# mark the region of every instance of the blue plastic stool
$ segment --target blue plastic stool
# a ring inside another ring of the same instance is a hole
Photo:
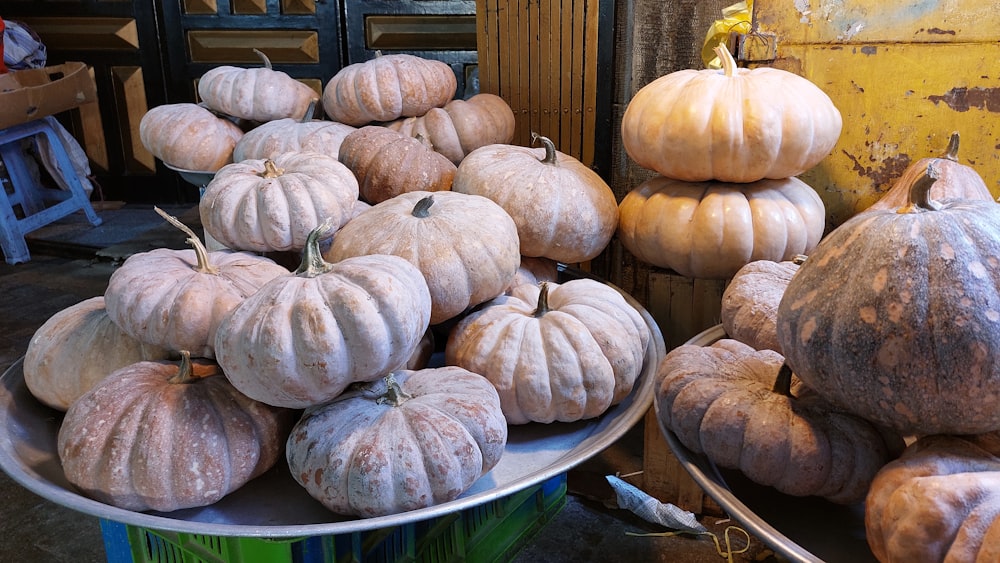
[[[13,190],[0,188],[0,244],[7,263],[12,264],[29,261],[30,257],[24,235],[78,211],[83,211],[88,221],[95,227],[103,222],[95,212],[83,187],[75,173],[72,163],[55,128],[55,118],[50,116],[0,130],[0,159],[6,167]],[[56,157],[59,168],[64,172],[69,191],[52,189],[37,185],[24,161],[25,155],[18,142],[23,139],[40,134],[46,135]],[[21,211],[21,219],[14,210],[19,206]]]

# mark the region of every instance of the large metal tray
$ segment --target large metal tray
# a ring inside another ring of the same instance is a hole
[[[456,500],[420,510],[367,519],[353,519],[332,513],[311,497],[291,476],[286,464],[281,461],[270,471],[210,506],[164,513],[124,510],[81,496],[65,478],[57,453],[56,440],[63,413],[44,406],[30,394],[23,380],[22,358],[3,373],[0,389],[0,468],[27,489],[51,501],[86,514],[145,528],[220,536],[288,538],[340,534],[406,524],[463,510],[512,494],[563,473],[604,450],[642,419],[652,402],[655,371],[666,350],[662,335],[653,318],[631,297],[623,293],[627,300],[642,314],[652,334],[643,369],[630,396],[598,418],[574,423],[532,424],[511,426],[505,452],[499,463]]]
[[[663,425],[658,405],[654,400],[654,407],[660,430],[672,451],[689,474],[729,515],[777,553],[794,562],[805,563],[850,561],[854,563],[876,562],[865,537],[863,504],[846,506],[833,503],[817,497],[793,497],[750,481],[739,472],[720,468],[703,455],[693,452],[680,443],[675,434]],[[686,344],[707,346],[727,336],[721,324],[693,336]]]

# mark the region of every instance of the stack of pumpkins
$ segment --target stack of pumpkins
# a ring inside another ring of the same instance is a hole
[[[457,81],[447,64],[408,55],[387,55],[341,69],[326,86],[322,102],[326,114],[343,121],[299,120],[292,116],[315,110],[316,95],[288,82],[277,100],[260,100],[292,78],[267,68],[218,67],[201,78],[198,89],[215,122],[250,127],[216,163],[199,205],[204,232],[225,246],[209,250],[185,224],[161,212],[165,219],[186,233],[193,250],[159,249],[130,256],[113,274],[104,296],[60,312],[36,332],[24,364],[25,383],[42,402],[67,412],[57,441],[67,479],[90,497],[127,509],[167,511],[211,504],[269,468],[284,453],[292,475],[308,493],[336,513],[365,517],[399,513],[455,499],[500,461],[511,424],[570,422],[597,417],[628,397],[645,366],[656,366],[657,334],[637,307],[615,288],[587,277],[558,282],[558,263],[587,261],[605,249],[618,223],[617,205],[609,187],[592,171],[539,136],[542,148],[511,146],[513,115],[506,103],[488,93],[453,101]],[[152,115],[143,141],[165,162],[182,167],[180,138],[197,139],[201,121],[166,123]],[[68,371],[62,359],[86,365]],[[373,80],[390,74],[399,81]]]

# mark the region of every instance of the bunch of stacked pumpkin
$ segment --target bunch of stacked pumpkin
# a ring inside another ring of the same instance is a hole
[[[996,561],[1000,555],[1000,261],[1000,209],[979,174],[957,160],[958,135],[953,133],[944,158],[923,158],[909,167],[875,205],[833,229],[812,248],[798,247],[805,257],[779,253],[771,259],[743,260],[723,294],[721,318],[725,336],[710,344],[684,344],[667,353],[657,371],[656,407],[661,423],[687,448],[758,483],[792,496],[818,496],[842,504],[864,503],[868,545],[879,561]],[[707,105],[712,109],[730,103],[750,107],[767,80],[761,70],[740,70],[744,84],[737,84],[728,72],[703,71],[705,79],[726,76],[731,82],[726,91],[744,95]],[[759,152],[713,136],[700,156],[703,163],[721,147],[737,146],[747,153],[726,162],[753,162]],[[664,111],[684,103],[687,89],[664,100],[642,101],[641,109]],[[680,257],[665,267],[699,272],[695,259]],[[644,149],[668,127],[639,129]],[[754,117],[743,115],[744,135],[753,129]],[[694,203],[686,203],[684,218],[697,216]],[[703,231],[687,235],[707,237],[706,245],[720,242]],[[645,189],[646,207],[659,192]],[[655,162],[655,156],[635,156],[638,162]],[[780,92],[764,96],[765,100],[784,100]],[[690,168],[696,154],[676,165]],[[694,121],[710,129],[712,117]],[[696,189],[698,194],[715,188],[705,185]],[[625,126],[640,127],[627,117]]]
[[[317,99],[311,90],[272,68],[219,67],[205,74],[198,86],[204,104],[151,109],[141,128],[143,140],[156,156],[178,168],[216,171],[199,204],[204,230],[226,248],[210,249],[183,222],[161,212],[165,219],[187,234],[191,250],[158,249],[130,256],[113,274],[104,295],[60,311],[35,333],[24,362],[25,383],[39,401],[66,412],[58,437],[58,452],[68,480],[88,496],[125,509],[168,511],[214,503],[274,465],[284,452],[292,477],[334,513],[366,517],[397,513],[453,500],[498,463],[505,449],[509,424],[573,422],[599,416],[628,396],[649,359],[657,334],[637,307],[612,286],[584,277],[559,282],[557,263],[588,261],[604,249],[617,226],[617,206],[611,190],[595,173],[542,138],[542,149],[511,146],[513,115],[506,103],[489,93],[455,101],[456,77],[446,64],[409,55],[387,55],[343,68],[324,88],[323,107],[335,120],[295,120]],[[269,252],[297,257],[291,268],[268,256]],[[235,123],[258,122],[244,134]]]

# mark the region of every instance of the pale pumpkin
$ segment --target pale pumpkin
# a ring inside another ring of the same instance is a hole
[[[299,268],[294,274],[274,279],[238,305],[220,323],[215,342],[217,360],[234,386],[248,396],[271,405],[295,408],[304,408],[333,399],[354,382],[373,381],[402,366],[411,358],[429,326],[431,299],[426,282],[418,269],[403,258],[386,255],[358,256],[330,264],[323,260],[319,250],[319,240],[334,233],[333,225],[325,222],[311,232]]]
[[[777,337],[777,310],[785,289],[805,257],[801,255],[793,259],[779,262],[768,260],[759,260],[748,263],[736,272],[725,288],[722,297],[720,312],[720,322],[729,337],[747,344],[756,349],[769,349],[781,352]]]
[[[214,172],[232,161],[234,147],[243,134],[243,130],[231,121],[217,116],[206,108],[192,103],[179,103],[156,106],[144,114],[139,123],[139,137],[142,144],[153,155],[174,168],[193,171]]]
[[[343,225],[353,214],[359,191],[357,179],[348,168],[332,156],[310,152],[289,152],[267,159],[247,160],[222,167],[207,185],[198,205],[203,227],[218,242],[231,249],[259,252],[286,251],[301,252],[309,232],[328,218],[337,227]]]
[[[624,248],[645,263],[673,270],[684,277],[710,279],[728,279],[748,263],[759,260],[786,261],[800,254],[808,254],[819,243],[825,229],[825,207],[817,192],[799,179],[764,180],[747,184],[715,182],[685,182],[658,176],[647,180],[625,195],[619,206],[620,215],[618,237]]]
[[[958,158],[960,137],[958,132],[952,132],[944,156],[937,158],[922,158],[908,166],[890,188],[868,209],[873,210],[888,209],[895,210],[906,205],[909,200],[909,193],[912,186],[926,171],[929,165],[933,165],[938,171],[939,177],[932,187],[929,197],[934,200],[955,198],[974,199],[993,201],[993,197],[979,173],[973,167],[961,163]]]
[[[466,100],[460,99],[451,100],[441,108],[432,108],[423,115],[396,120],[385,125],[390,128],[406,135],[415,137],[419,136],[427,140],[435,150],[457,165],[470,153],[480,147],[495,144],[509,144],[513,139],[516,124],[513,111],[504,99],[496,95],[488,93],[477,93]]]
[[[426,279],[432,300],[431,324],[436,325],[503,293],[512,280],[520,262],[519,245],[516,224],[499,205],[484,197],[448,191],[436,192],[417,191],[404,193],[376,205],[357,216],[340,229],[323,257],[333,262],[369,254],[387,254],[402,257],[417,267]]]
[[[547,258],[522,256],[520,264],[513,279],[509,285],[508,292],[519,285],[524,284],[538,284],[545,281],[555,282],[559,280],[559,274],[560,268],[559,263]]]
[[[842,116],[828,95],[810,81],[796,74],[772,67],[738,68],[729,50],[720,45],[715,50],[723,65],[723,69],[681,70],[664,75],[643,86],[628,103],[622,119],[621,131],[624,150],[637,164],[669,178],[695,182],[714,180],[728,182],[751,182],[767,178],[778,179],[796,176],[813,167],[829,154],[838,140],[842,129]]]
[[[862,418],[841,412],[798,381],[784,363],[784,357],[772,350],[756,350],[738,341],[724,338],[708,346],[684,344],[669,352],[658,365],[656,396],[658,416],[664,427],[674,433],[684,446],[720,467],[738,470],[753,482],[793,496],[818,496],[839,504],[851,504],[863,501],[873,478],[880,468],[899,455],[904,446],[903,438]]]
[[[909,205],[899,210],[882,210],[859,214],[834,230],[814,249],[787,286],[778,309],[777,339],[790,365],[803,380],[832,403],[852,413],[892,427],[904,434],[977,433],[1000,429],[1000,260],[1000,207],[993,202],[969,199],[934,201],[926,197],[934,181],[934,167],[912,187]]]
[[[237,391],[209,365],[196,372],[187,356],[180,362],[137,362],[113,372],[70,406],[62,422],[57,437],[57,452],[67,480],[85,495],[103,503],[133,511],[155,510],[162,512],[211,505],[266,471],[280,459],[285,439],[295,421],[296,411],[274,408],[252,400]]]
[[[652,336],[641,315],[616,289],[595,280],[581,278],[562,283],[523,284],[463,317],[452,329],[445,347],[445,362],[483,375],[497,388],[503,412],[509,424],[570,422],[597,417],[628,396],[643,368],[645,355]]]
[[[168,359],[170,350],[141,342],[122,331],[108,316],[103,296],[96,296],[62,309],[45,321],[34,333],[27,347],[22,366],[25,385],[33,396],[47,406],[64,411],[78,398],[113,371],[139,361]]]
[[[584,262],[594,258],[605,249],[618,225],[618,203],[612,190],[598,174],[573,157],[556,150],[554,143],[546,137],[533,135],[543,146],[537,149],[512,145],[496,144],[479,148],[467,155],[458,168],[452,187],[453,191],[487,197],[499,204],[514,220],[517,225],[521,254],[530,257],[543,257],[566,263]]]
[[[498,463],[504,452],[508,433],[496,392],[487,380],[477,374],[455,367],[441,367],[414,371],[399,370],[374,383],[347,392],[329,403],[307,410],[287,440],[286,453],[291,474],[308,493],[333,512],[365,518],[397,514],[455,500]]]
[[[865,526],[867,542],[876,558],[883,563],[983,562],[1000,560],[1000,458],[1000,438],[995,431],[987,434],[968,436],[937,435],[924,437],[909,445],[899,458],[883,467],[875,477],[865,504]]]
[[[456,165],[437,152],[423,139],[414,138],[384,127],[371,125],[362,127],[346,136],[340,147],[338,159],[357,177],[361,199],[371,204],[376,204],[405,192],[420,191],[432,192],[450,190],[456,171]]]
[[[288,152],[314,152],[337,158],[342,141],[349,134],[354,131],[355,127],[333,121],[313,119],[308,115],[303,119],[287,118],[268,121],[246,132],[236,144],[233,150],[233,161],[238,162],[250,160],[274,158],[280,154]]]
[[[224,250],[209,252],[195,234],[174,218],[158,210],[170,223],[187,232],[191,250],[160,248],[131,255],[111,275],[104,295],[107,314],[124,332],[137,340],[174,351],[186,350],[196,357],[214,357],[215,334],[223,316],[273,278],[288,275],[288,270],[267,258],[249,253]]]
[[[457,87],[457,78],[449,65],[440,61],[403,53],[383,55],[379,52],[375,58],[343,67],[330,79],[324,88],[322,99],[325,112],[334,120],[354,126],[366,125],[375,122],[388,122],[398,118],[423,115],[432,108],[441,107],[454,98]]]
[[[212,109],[228,115],[252,121],[263,122],[288,118],[298,118],[304,115],[312,101],[319,99],[319,94],[309,86],[293,78],[283,71],[273,69],[267,55],[254,48],[264,65],[256,68],[245,68],[226,65],[215,67],[205,72],[198,81],[197,88],[200,99]]]

